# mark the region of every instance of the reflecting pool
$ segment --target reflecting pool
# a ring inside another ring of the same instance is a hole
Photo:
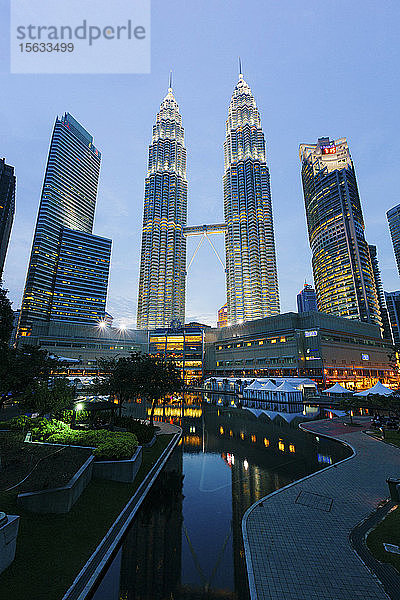
[[[202,403],[200,396],[193,395],[185,398],[185,406],[174,404],[163,411],[166,419],[181,425],[183,429],[182,442],[171,457],[161,476],[141,508],[109,570],[95,596],[95,600],[156,600],[211,599],[248,600],[247,578],[241,531],[241,522],[244,512],[257,500],[279,488],[350,455],[349,451],[341,444],[301,432],[298,427],[299,418],[289,423],[280,417],[272,420],[263,415],[257,417],[247,410]]]

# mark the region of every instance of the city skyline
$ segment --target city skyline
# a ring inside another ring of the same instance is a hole
[[[360,12],[361,3],[347,7],[350,16],[363,24],[355,36],[339,7],[325,7],[324,13],[312,2],[313,12],[304,12],[296,1],[290,10],[277,6],[265,27],[253,22],[251,36],[243,25],[247,20],[237,3],[232,4],[229,15],[232,31],[211,31],[207,48],[196,41],[200,33],[193,30],[179,2],[173,2],[168,11],[160,7],[152,25],[160,51],[154,55],[152,76],[111,77],[91,76],[87,80],[74,76],[55,79],[2,75],[11,101],[2,108],[1,117],[6,162],[15,166],[18,186],[16,219],[5,269],[4,280],[15,308],[19,307],[46,153],[50,126],[55,114],[68,110],[94,134],[104,156],[96,221],[98,234],[115,239],[108,309],[115,316],[117,325],[122,318],[129,326],[135,323],[139,262],[143,183],[149,127],[168,79],[168,72],[173,66],[176,94],[184,116],[188,151],[189,210],[188,223],[222,222],[222,147],[227,102],[237,75],[236,56],[242,56],[246,78],[256,92],[268,146],[268,158],[271,171],[278,269],[282,312],[295,309],[297,293],[305,279],[311,282],[311,259],[308,247],[297,155],[298,144],[303,140],[316,139],[328,133],[335,138],[346,135],[351,146],[363,204],[367,240],[378,246],[384,290],[398,289],[398,280],[385,212],[398,203],[395,185],[395,155],[396,125],[390,118],[398,85],[392,76],[398,53],[392,26],[393,18],[378,11]],[[203,245],[189,272],[187,284],[187,319],[216,323],[217,309],[225,303],[225,279],[223,271],[207,246]],[[317,27],[324,28],[326,35],[340,29],[350,42],[325,56],[325,67],[331,74],[320,87],[310,48],[303,44],[302,61],[298,61],[298,48]],[[189,35],[195,40],[197,54],[180,52]],[[29,90],[31,109],[27,115],[21,106],[22,90]],[[202,22],[211,6],[207,3],[198,10],[197,21]],[[165,21],[171,22],[172,17],[177,18],[172,31],[166,35]],[[289,39],[291,32],[295,32],[296,45],[283,44],[282,38]],[[223,254],[223,237],[214,240],[219,252]],[[373,31],[385,32],[383,46]],[[187,253],[190,258],[195,241],[189,240]],[[168,44],[172,33],[177,44]],[[338,84],[347,94],[337,93]],[[219,18],[223,7],[215,7]],[[267,10],[260,2],[261,14]],[[340,61],[340,73],[334,70]]]

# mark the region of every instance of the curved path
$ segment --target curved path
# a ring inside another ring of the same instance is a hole
[[[242,525],[251,599],[260,600],[388,600],[383,588],[377,579],[365,566],[353,550],[348,539],[352,529],[375,509],[379,503],[388,497],[387,477],[400,475],[400,450],[368,436],[358,429],[345,427],[336,419],[303,424],[302,428],[313,433],[336,438],[349,444],[354,450],[353,456],[277,491],[250,507],[244,516]]]

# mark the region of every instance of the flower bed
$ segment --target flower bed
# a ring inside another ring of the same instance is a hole
[[[138,444],[138,439],[134,433],[126,432],[113,432],[105,430],[97,430],[79,431],[71,429],[69,425],[61,421],[54,419],[49,420],[42,418],[31,418],[23,416],[11,420],[6,422],[0,423],[0,429],[3,428],[20,431],[29,430],[32,432],[32,439],[36,441],[75,446],[93,447],[93,453],[97,460],[126,460],[131,458],[136,451]]]

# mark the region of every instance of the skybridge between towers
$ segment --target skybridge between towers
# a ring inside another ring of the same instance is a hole
[[[225,223],[220,223],[218,224],[206,224],[195,226],[183,227],[183,235],[186,237],[196,236],[200,236],[201,238],[189,263],[186,269],[186,274],[189,269],[194,259],[204,240],[206,238],[212,248],[225,272],[226,268],[215,247],[209,237],[210,234],[225,234],[227,230],[227,227]]]

